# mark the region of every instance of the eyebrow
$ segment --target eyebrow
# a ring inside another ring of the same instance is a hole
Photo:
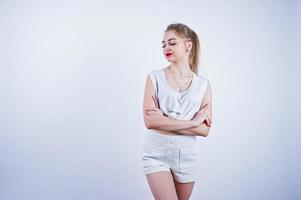
[[[169,39],[167,40],[169,41],[173,39],[177,39],[175,38],[171,38]],[[164,41],[161,42],[164,43]]]

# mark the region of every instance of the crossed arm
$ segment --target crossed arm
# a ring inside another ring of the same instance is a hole
[[[211,88],[209,82],[202,102],[201,109],[197,112],[192,120],[182,120],[172,119],[168,117],[163,115],[162,111],[160,110],[156,101],[154,98],[154,90],[153,86],[149,77],[147,77],[145,88],[144,101],[143,105],[144,109],[144,123],[148,129],[153,129],[172,132],[177,134],[184,135],[194,135],[206,137],[208,136],[211,125],[212,113],[212,105]]]

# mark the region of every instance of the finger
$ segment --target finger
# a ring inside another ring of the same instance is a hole
[[[207,107],[206,105],[205,107],[203,106],[200,110],[195,113],[195,117],[200,115],[201,114],[206,111]]]
[[[202,108],[197,112],[205,112],[208,108],[208,106]]]
[[[150,113],[146,114],[147,116],[151,117],[158,116],[158,113]]]
[[[209,126],[210,128],[211,124],[208,119],[205,119],[205,123],[208,128]]]
[[[156,113],[160,113],[162,111],[159,109],[154,109],[153,112]]]
[[[207,109],[207,107],[205,107],[201,109],[197,112],[200,113],[204,113]]]
[[[201,112],[197,112],[194,118],[198,118],[204,113]]]
[[[206,123],[209,128],[211,125],[211,121],[210,123],[209,119],[206,119]]]
[[[147,111],[147,113],[160,113],[162,111],[156,110],[149,110],[151,111]]]
[[[207,120],[205,120],[205,124],[208,128],[209,126],[209,122],[208,124]]]
[[[211,128],[212,123],[209,117],[208,121],[209,119],[209,124]]]
[[[149,109],[145,111],[145,113],[154,114],[162,114],[163,113],[160,109],[154,108],[153,109]]]
[[[210,125],[212,122],[211,118],[207,115],[207,119],[209,123],[210,121]]]
[[[145,110],[145,113],[157,112],[157,110],[153,109],[149,109]]]
[[[209,103],[207,103],[200,108],[202,109],[208,107]]]
[[[198,113],[197,111],[195,118],[203,117],[207,117],[207,113],[204,111],[199,111]]]
[[[149,110],[144,112],[147,116],[148,115],[150,114],[154,111]]]
[[[151,108],[149,109],[145,109],[146,112],[151,111],[157,111],[161,109],[155,108]]]
[[[207,110],[208,108],[208,106],[206,106],[201,109],[202,110]]]
[[[144,112],[147,114],[152,114],[158,112],[154,110],[148,110]]]
[[[150,115],[151,113],[151,111],[146,111],[145,113],[146,115]]]
[[[154,102],[156,108],[159,108],[158,103],[155,97],[153,95],[152,98]]]

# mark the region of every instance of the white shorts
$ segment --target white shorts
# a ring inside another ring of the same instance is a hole
[[[196,136],[178,135],[166,135],[150,130],[145,134],[145,141],[143,146],[142,155],[142,161],[144,174],[149,174],[161,171],[169,171],[173,173],[174,177],[178,182],[183,183],[192,182],[197,180],[198,176],[198,167],[199,165],[197,140]]]

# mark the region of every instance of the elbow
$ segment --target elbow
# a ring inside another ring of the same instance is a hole
[[[160,119],[161,118],[156,117],[152,117],[144,116],[144,123],[146,128],[149,129],[157,129],[161,126]]]
[[[207,137],[209,135],[210,127],[207,127],[204,132],[204,137]]]
[[[210,134],[209,133],[210,127],[205,126],[204,128],[199,131],[197,135],[199,136],[206,137]]]
[[[151,125],[148,121],[144,120],[144,124],[147,129],[150,129],[151,127]]]
[[[145,127],[148,129],[152,129],[152,127],[150,123],[145,123]]]
[[[146,128],[149,129],[153,129],[154,127],[154,126],[151,120],[147,119],[144,119],[144,123]]]
[[[203,133],[203,137],[207,137],[209,134],[209,130],[207,130]]]

